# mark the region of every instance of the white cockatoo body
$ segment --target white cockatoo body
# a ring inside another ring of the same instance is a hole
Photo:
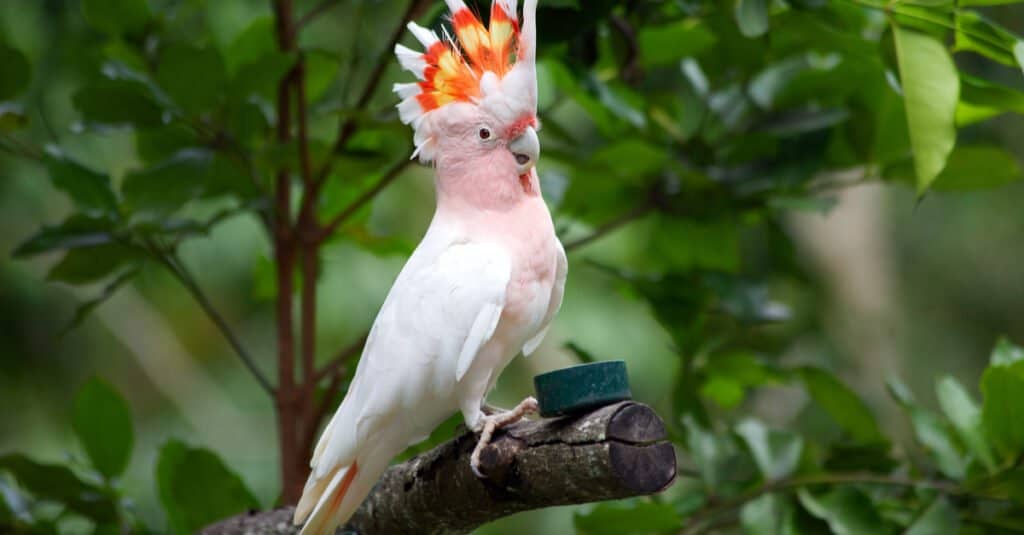
[[[398,109],[404,122],[414,125],[418,158],[435,163],[436,212],[426,234],[398,276],[376,318],[347,395],[322,434],[311,461],[312,471],[295,514],[296,523],[305,521],[304,534],[327,534],[350,518],[395,455],[423,439],[454,412],[461,411],[469,429],[482,430],[487,441],[494,428],[514,419],[508,415],[483,415],[482,403],[503,369],[521,351],[527,355],[536,349],[561,302],[567,268],[564,251],[556,236],[549,211],[543,201],[534,165],[540,153],[536,132],[535,18],[536,0],[525,0],[521,33],[514,0],[495,0],[487,30],[460,0],[447,0],[458,42],[439,40],[435,33],[410,23],[410,30],[428,50],[421,54],[399,45],[395,50],[403,66],[422,80],[414,84],[396,84],[395,91],[404,98]]]

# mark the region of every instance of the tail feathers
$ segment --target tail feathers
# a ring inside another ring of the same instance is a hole
[[[302,522],[308,514],[309,517],[299,535],[330,535],[340,524],[348,519],[362,501],[363,496],[354,496],[349,494],[360,472],[357,461],[349,467],[334,470],[331,475],[313,483],[312,488],[308,485],[296,510],[294,519],[296,523]],[[315,500],[316,504],[310,516],[310,506]],[[350,507],[342,508],[343,504]],[[355,506],[349,505],[354,501]]]
[[[296,507],[293,517],[293,524],[299,524],[305,522],[313,508],[324,494],[328,486],[337,475],[339,471],[344,472],[348,469],[345,467],[337,467],[325,477],[317,479],[315,473],[311,473],[305,485],[302,496]]]

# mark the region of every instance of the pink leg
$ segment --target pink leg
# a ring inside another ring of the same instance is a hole
[[[535,398],[529,396],[511,410],[506,412],[485,416],[481,418],[479,426],[481,436],[471,456],[471,467],[475,475],[481,478],[486,477],[479,471],[480,455],[483,449],[490,443],[493,434],[496,430],[519,421],[526,415],[538,412],[538,404]]]

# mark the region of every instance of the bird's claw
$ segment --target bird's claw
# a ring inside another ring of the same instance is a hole
[[[480,439],[471,455],[470,464],[473,472],[477,477],[482,479],[487,477],[479,470],[481,452],[490,444],[494,431],[521,420],[525,415],[538,412],[538,404],[535,398],[529,396],[513,409],[502,413],[483,416],[479,421],[476,431],[480,432]]]

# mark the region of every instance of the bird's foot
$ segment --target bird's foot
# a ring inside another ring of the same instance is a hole
[[[491,441],[493,434],[496,430],[519,421],[526,415],[538,412],[538,404],[535,398],[529,396],[511,410],[495,414],[486,415],[480,419],[476,430],[481,433],[480,438],[471,456],[471,467],[475,475],[479,478],[486,478],[479,470],[481,452]]]

